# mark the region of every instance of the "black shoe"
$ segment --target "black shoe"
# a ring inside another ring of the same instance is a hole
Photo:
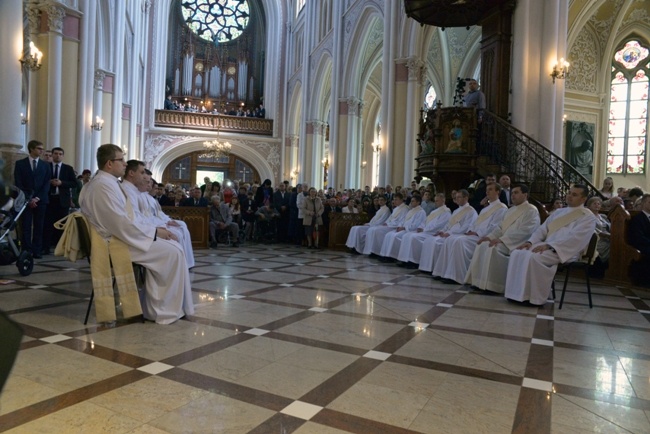
[[[33,257],[35,259],[42,259],[42,255],[40,254],[34,254]]]
[[[48,249],[42,251],[42,255],[50,255],[51,253],[52,252]]]
[[[217,248],[217,244],[218,246],[217,242],[211,242],[209,247],[212,248]]]
[[[238,242],[234,242],[236,243],[233,243],[232,247],[239,247],[239,243]]]
[[[411,262],[407,262],[409,263],[406,263],[405,268],[410,269],[418,269],[419,267],[419,265],[415,263]]]

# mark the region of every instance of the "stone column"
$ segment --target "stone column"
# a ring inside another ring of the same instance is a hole
[[[556,80],[554,85],[550,76],[554,63],[562,57],[567,58],[566,47],[568,8],[568,0],[550,0],[543,2],[528,0],[520,0],[515,10],[514,25],[513,58],[518,59],[526,58],[527,62],[518,62],[513,65],[512,82],[512,124],[545,146],[557,153],[561,153],[562,145],[562,123],[564,92],[564,80]]]
[[[48,69],[47,92],[48,96],[47,103],[47,140],[46,147],[50,149],[61,145],[60,140],[61,114],[62,107],[61,102],[61,88],[63,48],[63,20],[65,16],[65,11],[63,8],[50,3],[43,10],[47,13],[48,21]]]
[[[354,96],[351,96],[346,99],[347,105],[347,120],[346,143],[347,143],[346,154],[344,184],[344,188],[351,187],[357,187],[359,182],[359,174],[360,164],[359,155],[361,131],[361,116],[363,104],[362,100]]]
[[[79,81],[77,89],[77,109],[76,152],[75,168],[80,172],[85,169],[92,167],[96,156],[92,154],[92,132],[89,127],[91,114],[90,110],[93,104],[93,88],[91,88],[94,78],[96,28],[96,14],[97,2],[90,0],[84,0],[79,4],[82,8],[84,15],[81,21],[82,25],[80,39],[80,61],[78,67],[78,73]]]
[[[91,123],[94,123],[97,116],[102,117],[103,97],[103,90],[104,80],[106,76],[105,72],[101,70],[96,70],[94,78],[94,88],[93,111],[91,117]],[[98,149],[101,144],[101,131],[92,130],[92,151],[90,157],[95,156]],[[97,163],[95,158],[91,158],[89,164],[93,173],[97,168]],[[88,124],[87,128],[90,128],[90,124]]]
[[[426,67],[424,62],[416,57],[411,57],[407,59],[406,65],[408,69],[406,116],[406,128],[404,142],[404,159],[405,157],[403,185],[408,186],[415,175],[415,158],[417,154],[416,132],[418,131],[419,122],[419,117],[418,108],[422,106],[423,94],[422,89],[426,75]]]
[[[24,129],[21,125],[21,99],[22,77],[21,65],[19,61],[23,54],[23,6],[21,0],[5,0],[0,2],[0,29],[0,56],[3,60],[0,64],[0,77],[2,77],[2,84],[0,88],[0,99],[3,103],[3,109],[0,113],[0,157],[4,163],[2,174],[5,182],[12,182],[13,165],[16,160],[24,156],[20,151],[23,145]]]

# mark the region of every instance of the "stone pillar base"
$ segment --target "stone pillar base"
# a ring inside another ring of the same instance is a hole
[[[5,185],[13,185],[13,178],[15,163],[18,160],[26,157],[27,153],[23,149],[21,145],[2,143],[0,143],[0,174]]]

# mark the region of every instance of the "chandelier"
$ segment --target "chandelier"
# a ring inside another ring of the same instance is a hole
[[[231,151],[232,145],[227,142],[223,142],[218,139],[207,141],[203,142],[204,151],[204,155],[209,158],[217,159],[227,157],[229,156]]]

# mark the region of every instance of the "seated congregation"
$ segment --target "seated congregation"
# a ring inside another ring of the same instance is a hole
[[[544,305],[551,295],[552,284],[558,265],[578,259],[587,247],[599,224],[600,231],[604,232],[594,212],[585,206],[588,199],[588,188],[582,185],[573,185],[566,197],[567,206],[554,211],[541,225],[538,209],[528,201],[529,188],[521,183],[509,189],[508,197],[509,207],[501,201],[503,187],[492,178],[485,188],[486,199],[478,210],[470,204],[470,193],[465,189],[454,192],[452,206],[457,208],[452,212],[444,203],[445,197],[441,193],[435,196],[436,210],[426,214],[417,195],[411,198],[409,206],[405,206],[403,194],[394,194],[394,207],[391,212],[386,206],[368,224],[352,227],[346,245],[355,253],[369,255],[387,263],[393,262],[402,267],[418,269],[446,283],[467,284],[474,290],[487,294],[501,294],[509,300],[535,306]],[[650,195],[644,195],[643,207],[644,224],[650,215]]]

